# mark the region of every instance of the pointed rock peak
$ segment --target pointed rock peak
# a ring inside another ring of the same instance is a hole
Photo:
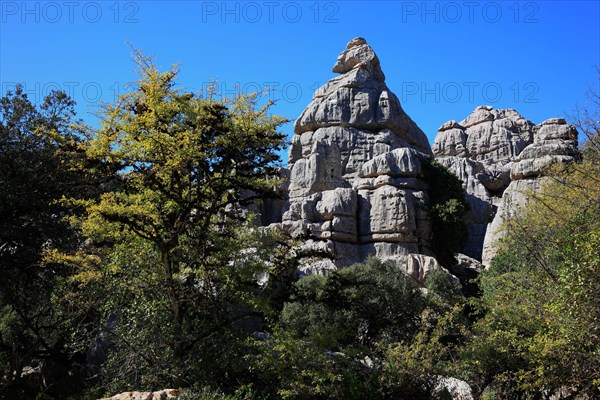
[[[364,38],[360,37],[356,37],[349,42],[348,43],[346,47],[348,49],[352,49],[350,48],[358,46],[362,45],[367,44],[366,40]]]
[[[366,69],[376,81],[384,81],[385,77],[382,71],[381,71],[379,59],[371,47],[367,43],[365,39],[361,37],[356,37],[347,44],[346,49],[338,57],[337,61],[332,70],[334,73],[344,74],[349,72],[356,68]]]
[[[348,43],[347,47],[338,58],[334,71],[342,74],[331,79],[316,91],[311,102],[296,121],[294,127],[294,132],[298,135],[309,132],[315,132],[322,128],[336,127],[350,135],[353,134],[349,128],[359,130],[364,133],[384,135],[383,131],[388,131],[404,144],[396,143],[394,147],[412,147],[428,155],[432,155],[430,145],[424,133],[403,110],[397,97],[387,86],[376,55],[363,38],[355,38]]]

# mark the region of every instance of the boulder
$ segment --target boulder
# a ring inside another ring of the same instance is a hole
[[[167,389],[154,392],[126,392],[112,396],[112,397],[101,399],[99,400],[157,400],[176,399],[181,391],[177,389]]]
[[[402,255],[384,258],[384,260],[397,262],[396,263],[401,267],[403,271],[408,277],[412,278],[417,285],[422,287],[425,286],[427,276],[434,271],[440,271],[446,273],[450,280],[458,281],[458,278],[451,274],[439,264],[437,260],[433,257],[420,254],[409,254],[407,255]]]
[[[433,392],[434,398],[460,400],[474,400],[472,389],[468,383],[459,379],[450,377],[440,377],[435,386]]]

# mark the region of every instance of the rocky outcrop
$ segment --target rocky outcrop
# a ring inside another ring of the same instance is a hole
[[[296,135],[317,131],[321,128],[334,127],[353,128],[371,133],[378,133],[395,143],[388,143],[395,148],[394,144],[402,143],[407,146],[412,146],[427,154],[431,153],[429,144],[425,135],[403,110],[395,94],[390,91],[385,83],[385,77],[381,69],[379,60],[372,49],[363,38],[356,38],[348,43],[347,49],[340,54],[332,71],[342,75],[332,79],[316,91],[311,102],[296,121],[294,128]],[[355,154],[356,161],[361,161],[367,153]]]
[[[475,109],[473,113],[460,122],[452,121],[447,122],[440,127],[432,148],[437,161],[451,170],[463,183],[466,194],[466,199],[470,206],[468,221],[469,237],[462,251],[467,255],[481,261],[483,244],[488,224],[492,221],[496,204],[504,190],[510,184],[510,162],[532,142],[532,133],[533,123],[525,119],[516,110],[496,110],[489,106],[480,106]]]
[[[339,74],[316,91],[311,102],[296,121],[289,154],[289,177],[280,204],[266,208],[278,211],[272,215],[263,214],[263,224],[275,222],[285,231],[303,243],[297,249],[301,261],[300,274],[320,274],[361,261],[371,255],[399,262],[417,282],[424,282],[421,272],[440,267],[424,257],[430,257],[431,220],[428,214],[428,185],[423,179],[423,164],[429,162],[433,156],[462,180],[470,208],[468,219],[468,240],[462,251],[466,256],[489,264],[502,220],[526,200],[522,191],[539,190],[545,170],[554,163],[569,163],[577,157],[577,131],[561,119],[550,119],[537,126],[514,110],[479,106],[463,121],[448,121],[440,127],[432,149],[421,130],[403,110],[397,98],[387,87],[378,57],[364,39],[356,37],[338,57],[332,71]],[[455,267],[470,277],[474,271],[462,268],[460,259]],[[418,267],[412,267],[416,254]]]
[[[384,259],[394,258],[408,267],[417,281],[422,280],[422,272],[431,269],[434,261],[420,257],[416,268],[413,254],[428,255],[431,222],[426,211],[428,201],[427,186],[420,178],[422,163],[430,159],[432,154],[426,136],[403,110],[397,98],[385,84],[385,78],[376,55],[363,38],[356,38],[349,43],[346,50],[341,53],[332,71],[340,74],[316,91],[311,102],[297,120],[294,127],[295,132],[289,152],[289,201],[282,219],[282,228],[296,238],[303,238],[304,242],[299,251],[303,258],[301,270],[306,273],[320,273],[362,261],[370,254]]]
[[[547,179],[544,175],[547,169],[554,164],[565,164],[575,161],[579,156],[577,145],[578,132],[572,125],[568,125],[564,119],[552,118],[533,128],[533,142],[529,145],[518,155],[510,166],[510,184],[504,192],[493,220],[487,230],[483,245],[482,260],[483,265],[489,265],[492,259],[497,253],[496,245],[502,236],[501,224],[517,210],[527,204],[531,192],[539,192]]]
[[[538,126],[534,127],[533,132],[533,142],[529,145],[515,158],[515,162],[511,164],[510,175],[511,180],[520,180],[543,175],[545,170],[551,165],[555,163],[568,163],[573,161],[579,154],[577,148],[577,138],[578,134],[575,128],[571,125],[567,125],[564,119],[553,118],[543,122]]]
[[[176,399],[179,394],[180,394],[180,390],[176,389],[167,389],[154,392],[126,392],[113,396],[109,398],[99,399],[102,400],[157,400]]]
[[[435,398],[441,399],[464,400],[474,400],[472,389],[467,382],[451,377],[439,377],[437,382],[433,390],[433,394]]]
[[[466,255],[482,261],[487,266],[494,254],[493,245],[498,240],[499,228],[505,218],[513,211],[525,203],[527,190],[540,190],[545,170],[554,163],[567,163],[572,161],[578,156],[577,147],[577,131],[562,119],[550,119],[537,126],[524,118],[516,111],[511,109],[496,110],[489,106],[481,106],[476,108],[472,114],[460,122],[452,121],[447,122],[440,127],[432,148],[436,160],[448,168],[463,181],[467,200],[471,208],[468,216],[469,234],[468,241],[463,250]]]
[[[450,267],[452,274],[458,277],[462,281],[467,281],[475,278],[482,272],[483,268],[482,263],[477,260],[460,253],[455,253],[454,257],[456,262]]]

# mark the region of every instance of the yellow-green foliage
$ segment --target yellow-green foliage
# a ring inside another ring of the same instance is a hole
[[[253,298],[256,274],[267,269],[259,250],[252,254],[243,249],[260,244],[260,238],[249,228],[252,214],[240,212],[250,196],[268,194],[277,183],[275,169],[285,137],[277,130],[286,119],[268,114],[271,104],[259,105],[256,96],[237,96],[226,103],[184,92],[176,87],[177,67],[165,72],[159,72],[150,59],[137,53],[135,58],[140,74],[136,87],[100,111],[101,127],[89,137],[86,158],[111,167],[101,194],[91,198],[84,196],[64,196],[62,203],[83,211],[68,218],[82,233],[86,244],[75,252],[65,254],[55,250],[46,252],[46,261],[73,267],[75,271],[70,281],[90,292],[101,293],[100,308],[105,317],[115,314],[117,323],[111,330],[114,345],[106,365],[115,390],[130,384],[146,387],[189,384],[200,375],[208,381],[211,375],[225,377],[214,364],[229,368],[224,360],[237,358],[229,353],[235,350],[233,323],[263,304]]]
[[[600,165],[598,158],[589,157],[582,162],[573,164],[565,168],[553,170],[540,193],[530,193],[531,199],[527,206],[505,224],[506,237],[501,244],[501,251],[482,278],[484,318],[477,323],[465,359],[481,389],[491,383],[497,385],[496,390],[507,396],[515,392],[535,397],[543,390],[552,390],[564,386],[571,386],[596,397],[600,392]]]

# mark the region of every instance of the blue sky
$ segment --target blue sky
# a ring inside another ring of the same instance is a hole
[[[223,93],[232,94],[237,89],[247,92],[270,86],[269,96],[278,100],[273,111],[294,120],[309,102],[315,89],[334,76],[330,70],[348,41],[357,36],[365,37],[379,56],[388,86],[397,94],[404,108],[433,142],[438,126],[450,119],[462,120],[478,105],[487,104],[499,108],[515,108],[525,117],[537,123],[551,117],[561,117],[585,101],[584,94],[590,85],[599,86],[594,66],[600,66],[600,1],[594,1],[290,1],[27,1],[4,1],[0,2],[0,82],[3,94],[20,81],[33,100],[39,100],[54,87],[65,90],[77,101],[79,114],[92,125],[98,122],[92,113],[100,101],[111,101],[136,77],[127,42],[157,57],[157,64],[166,69],[174,63],[180,63],[180,84],[187,89],[200,90],[212,80],[217,80]],[[283,128],[288,135],[293,135],[291,122]]]

